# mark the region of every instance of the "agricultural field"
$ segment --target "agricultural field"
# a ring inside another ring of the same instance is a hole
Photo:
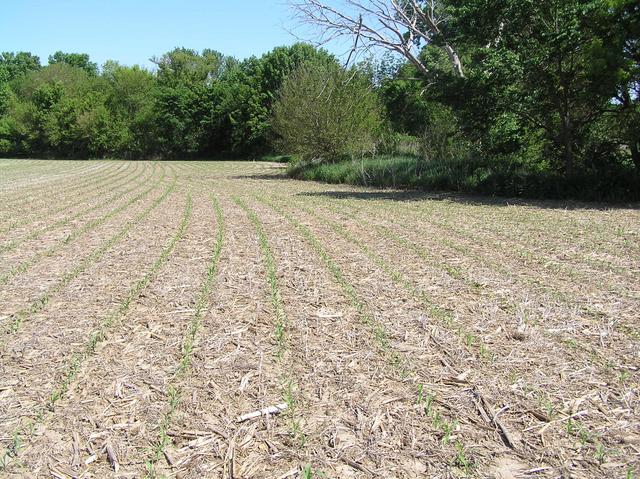
[[[0,477],[361,478],[636,478],[640,473],[640,209],[545,202],[532,203],[328,185],[284,179],[282,166],[270,163],[0,160]],[[247,416],[269,407],[273,413]]]

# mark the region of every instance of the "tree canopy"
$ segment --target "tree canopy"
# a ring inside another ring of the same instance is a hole
[[[297,0],[292,4],[302,22],[319,28],[317,43],[340,37],[351,39],[353,49],[343,64],[325,50],[305,43],[279,47],[261,56],[239,60],[212,49],[176,48],[153,59],[154,70],[109,61],[100,68],[84,53],[54,52],[45,66],[29,52],[0,53],[0,155],[9,156],[164,158],[254,157],[277,150],[309,160],[331,162],[364,154],[414,155],[419,162],[443,162],[442,171],[452,172],[455,164],[473,184],[508,183],[510,188],[488,187],[489,191],[519,193],[522,184],[562,177],[578,186],[590,178],[604,190],[608,181],[640,176],[640,5],[634,0],[374,0],[350,0],[341,4],[319,0]],[[362,57],[362,53],[388,51],[386,56]]]

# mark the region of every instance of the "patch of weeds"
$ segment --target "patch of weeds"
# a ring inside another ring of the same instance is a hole
[[[471,347],[474,346],[475,342],[475,336],[471,333],[466,333],[464,337],[465,345],[466,343],[467,347]]]
[[[309,464],[304,466],[301,472],[301,479],[311,479],[316,478],[320,479],[323,478],[327,478],[327,476],[324,472],[320,471],[314,471],[311,465]]]
[[[460,272],[458,268],[445,264],[441,265],[445,271],[453,278],[458,280],[462,280],[463,276],[461,272]]]
[[[574,338],[566,338],[568,339],[564,339],[562,342],[568,346],[572,349],[576,350],[579,346],[577,342]]]
[[[545,394],[541,392],[538,392],[537,397],[538,402],[543,409],[546,413],[549,418],[553,419],[556,415],[557,412],[552,400]]]
[[[303,468],[301,476],[302,478],[303,479],[313,479],[314,475],[313,473],[312,466],[311,465],[307,465]]]
[[[619,376],[620,381],[622,384],[626,384],[630,377],[630,375],[629,371],[625,370],[621,370]]]
[[[479,354],[481,358],[487,361],[493,362],[495,359],[495,354],[491,352],[487,346],[485,344],[481,343],[479,346]]]
[[[453,316],[451,312],[439,306],[432,304],[429,309],[430,315],[435,318],[440,320],[447,326],[451,328],[454,322],[453,320]],[[419,295],[420,299],[424,302],[431,303],[432,301],[425,292],[420,292]]]

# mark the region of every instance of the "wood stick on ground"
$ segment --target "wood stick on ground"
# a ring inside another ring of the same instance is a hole
[[[71,464],[75,469],[81,464],[80,455],[80,442],[79,435],[76,430],[73,433],[73,445],[72,443],[73,451],[73,455],[72,459]]]
[[[342,457],[341,460],[351,467],[362,472],[374,477],[378,475],[363,465],[355,461],[345,457]]]
[[[105,448],[107,455],[109,461],[111,465],[116,473],[119,471],[119,463],[116,454],[111,445],[108,441],[106,444],[105,442]]]
[[[282,403],[277,405],[269,407],[238,416],[237,422],[244,422],[248,420],[257,418],[262,416],[278,414],[283,411],[288,407],[286,403]]]
[[[498,418],[498,414],[494,413],[492,408],[481,393],[476,386],[472,391],[473,394],[478,400],[475,405],[479,408],[480,413],[484,419],[495,426],[499,431],[506,445],[515,450],[517,449],[517,445],[512,435],[505,426]]]

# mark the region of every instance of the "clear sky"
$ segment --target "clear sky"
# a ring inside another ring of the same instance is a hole
[[[0,0],[0,51],[29,51],[39,56],[42,63],[46,64],[48,56],[58,50],[67,52],[88,53],[93,61],[101,65],[109,58],[128,65],[139,64],[150,67],[149,58],[180,46],[196,49],[211,48],[241,59],[254,54],[259,55],[279,45],[295,43],[296,38],[286,31],[296,26],[285,0],[48,0]]]

